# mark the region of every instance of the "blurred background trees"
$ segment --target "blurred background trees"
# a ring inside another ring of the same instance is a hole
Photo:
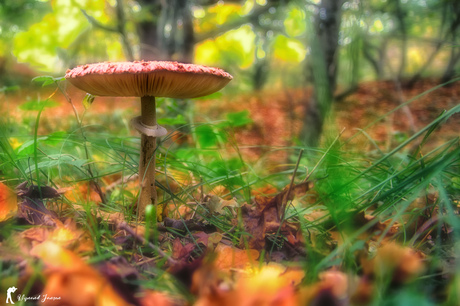
[[[294,87],[313,88],[313,94],[306,97],[305,125],[299,138],[303,143],[313,145],[317,143],[332,104],[353,92],[359,82],[373,80],[392,80],[402,86],[413,86],[420,78],[435,77],[441,82],[446,82],[458,74],[460,55],[459,38],[460,16],[460,2],[456,0],[244,0],[215,1],[211,0],[81,0],[3,0],[0,6],[0,78],[3,87],[20,83],[20,76],[29,81],[31,73],[62,75],[68,67],[91,62],[129,60],[173,60],[218,66],[231,72],[235,78],[228,90],[237,93],[267,88],[279,90]]]

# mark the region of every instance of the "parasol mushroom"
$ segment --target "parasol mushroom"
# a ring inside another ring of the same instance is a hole
[[[78,88],[94,96],[118,96],[125,97],[132,96],[141,97],[141,116],[134,118],[131,123],[141,134],[141,147],[139,169],[140,184],[141,190],[138,204],[140,217],[144,214],[145,208],[148,204],[156,204],[157,200],[155,184],[155,162],[156,138],[167,134],[167,130],[158,125],[156,119],[156,108],[155,97],[186,98],[194,98],[208,95],[220,90],[232,79],[231,75],[220,69],[198,65],[161,61],[137,61],[133,62],[108,62],[83,65],[67,71],[65,78]]]

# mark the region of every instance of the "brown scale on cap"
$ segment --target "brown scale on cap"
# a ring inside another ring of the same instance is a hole
[[[184,64],[175,62],[155,61],[146,62],[142,61],[135,62],[106,62],[79,66],[71,70],[68,70],[65,77],[76,87],[93,95],[100,96],[134,96],[141,97],[146,96],[180,98],[194,98],[207,95],[215,92],[223,88],[232,79],[231,75],[221,69],[191,64]]]

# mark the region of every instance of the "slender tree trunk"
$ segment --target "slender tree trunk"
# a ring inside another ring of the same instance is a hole
[[[407,57],[407,32],[405,20],[405,13],[402,8],[401,5],[400,0],[395,0],[396,8],[396,14],[395,14],[398,20],[399,25],[402,37],[401,48],[401,56],[399,69],[397,74],[397,78],[399,81],[403,77],[404,71],[406,67]]]
[[[121,0],[117,0],[116,12],[117,18],[117,29],[120,34],[122,40],[122,44],[125,50],[126,56],[129,61],[133,61],[134,59],[134,55],[131,44],[130,43],[127,36],[126,29],[126,19],[125,17],[123,1]]]
[[[322,0],[319,6],[318,13],[315,18],[315,34],[310,41],[311,55],[307,62],[307,69],[311,74],[314,90],[314,92],[307,107],[303,126],[300,137],[304,144],[311,146],[317,145],[323,129],[324,121],[330,109],[333,102],[333,97],[336,85],[338,46],[339,28],[340,30],[342,0]]]
[[[460,60],[460,51],[456,53],[456,48],[452,46],[451,55],[449,61],[441,79],[441,83],[444,83],[450,81],[455,75],[455,67]]]
[[[182,55],[182,61],[188,63],[192,63],[194,56],[195,36],[194,32],[193,19],[191,8],[189,1],[185,0],[178,0],[181,8],[182,8],[182,22],[183,30],[182,49],[181,47]]]
[[[140,60],[160,60],[165,59],[160,44],[160,38],[158,34],[158,25],[159,17],[161,10],[161,5],[159,0],[140,0],[139,3],[143,9],[148,10],[153,19],[151,20],[144,20],[140,21],[137,25],[137,32],[139,37],[140,51]]]
[[[448,63],[441,79],[441,83],[444,83],[452,79],[455,75],[455,68],[460,60],[460,49],[458,46],[457,34],[460,26],[460,4],[457,2],[453,2],[451,7],[452,13],[453,11],[454,18],[451,23],[450,27],[451,37],[451,54]]]

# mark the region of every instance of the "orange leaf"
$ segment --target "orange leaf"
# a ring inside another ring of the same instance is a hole
[[[147,291],[141,300],[141,305],[144,306],[170,306],[175,305],[174,300],[169,296],[165,293],[156,291]]]
[[[256,261],[259,256],[259,252],[253,249],[243,250],[231,247],[221,243],[219,243],[215,250],[217,257],[215,261],[215,266],[220,269],[243,268],[249,265],[255,265]]]
[[[10,189],[7,186],[0,182],[0,222],[8,219],[15,215],[17,211],[17,195]]]
[[[31,254],[40,258],[48,268],[45,273],[46,277],[46,281],[42,296],[51,298],[41,304],[46,305],[90,306],[93,305],[101,306],[110,305],[118,305],[122,306],[129,305],[115,291],[107,279],[77,256],[77,255],[53,242],[48,241],[33,247]]]

